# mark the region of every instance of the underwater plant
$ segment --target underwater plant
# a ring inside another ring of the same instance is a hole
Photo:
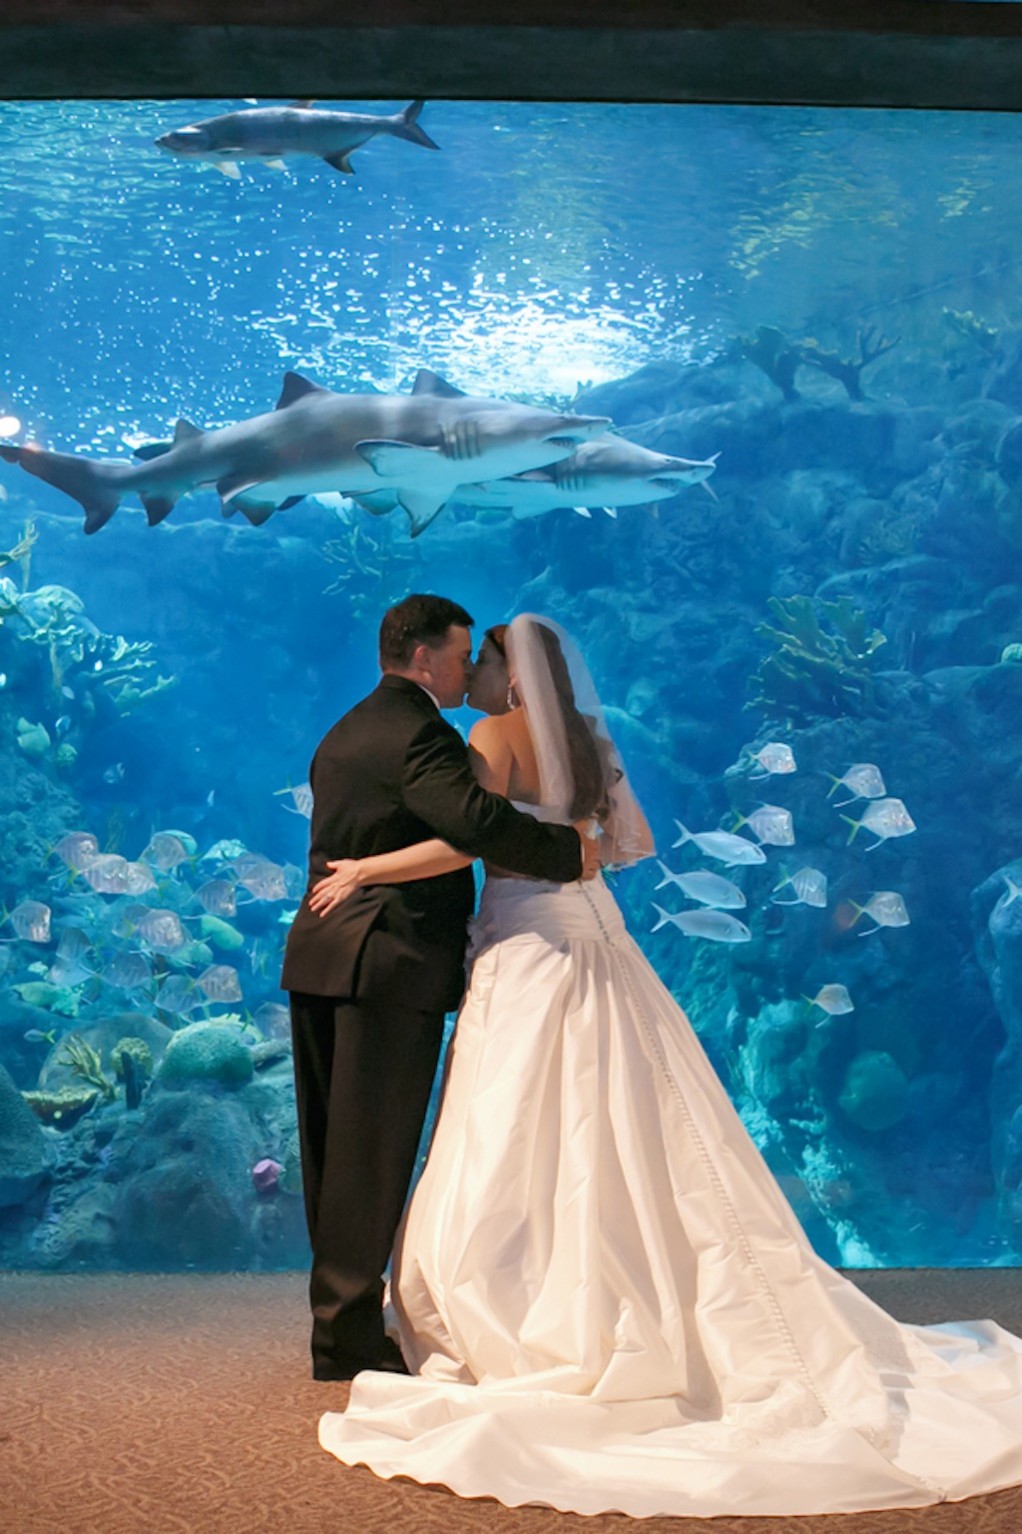
[[[775,650],[763,660],[749,683],[758,689],[749,705],[771,716],[802,720],[818,716],[832,717],[869,711],[874,705],[871,665],[874,652],[887,641],[879,630],[869,628],[865,614],[847,597],[817,603],[809,596],[797,595],[785,598],[770,597],[768,604],[778,626],[762,623],[754,630],[760,637],[775,641]]]
[[[58,1063],[67,1067],[86,1084],[97,1089],[108,1102],[115,1097],[115,1087],[102,1070],[102,1063],[98,1052],[78,1034],[71,1034],[64,1039],[62,1045],[63,1053],[58,1058]]]
[[[865,368],[898,345],[901,337],[890,339],[878,334],[874,326],[864,326],[857,334],[858,358],[844,358],[837,352],[825,350],[814,338],[792,343],[777,327],[759,326],[754,336],[739,336],[735,344],[739,354],[761,369],[781,391],[786,401],[793,402],[800,398],[795,382],[796,370],[803,365],[814,367],[839,381],[852,401],[861,401],[865,398],[860,377]]]

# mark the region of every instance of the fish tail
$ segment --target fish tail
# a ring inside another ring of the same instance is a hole
[[[825,776],[831,779],[831,786],[826,796],[828,799],[832,797],[842,779],[838,776],[825,771]]]
[[[392,120],[390,131],[395,136],[434,150],[439,150],[440,146],[418,125],[417,119],[425,103],[424,100],[415,100]]]
[[[176,502],[174,497],[163,495],[141,494],[141,499],[146,512],[148,526],[153,527],[165,519],[173,508]],[[90,531],[87,523],[85,531]]]
[[[852,828],[849,834],[846,845],[850,845],[854,839],[862,823],[861,820],[855,820],[851,817],[842,814],[841,818],[847,822]]]
[[[682,823],[675,818],[675,824],[680,832],[679,839],[672,845],[677,848],[692,839],[692,835]]]
[[[670,914],[653,901],[654,908],[658,914],[659,919],[651,931],[656,932],[663,926],[669,923],[671,919]]]
[[[119,483],[123,476],[132,472],[127,466],[97,462],[75,455],[55,453],[30,444],[23,446],[0,444],[0,455],[5,461],[18,464],[26,471],[79,502],[85,513],[85,532],[90,535],[106,524],[114,514],[120,502],[122,493]]]

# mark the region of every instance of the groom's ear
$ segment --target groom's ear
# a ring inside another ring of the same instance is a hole
[[[428,669],[431,660],[432,652],[429,645],[424,642],[419,642],[412,651],[408,663],[409,669]]]

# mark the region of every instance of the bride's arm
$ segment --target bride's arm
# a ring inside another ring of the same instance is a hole
[[[326,915],[358,889],[366,885],[397,884],[435,877],[469,866],[474,859],[461,853],[439,838],[433,838],[392,852],[356,859],[331,860],[326,865],[333,871],[316,883],[308,898],[309,907],[321,916]]]
[[[362,886],[380,884],[397,884],[435,877],[469,866],[474,860],[439,838],[432,838],[395,851],[363,858],[330,861],[327,866],[333,871],[315,885],[309,896],[309,907],[322,917]],[[469,739],[471,765],[480,785],[492,791],[506,795],[510,777],[512,757],[500,730],[487,729],[493,720],[482,719],[473,726]]]

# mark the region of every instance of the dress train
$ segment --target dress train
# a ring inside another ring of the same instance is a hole
[[[353,1383],[348,1409],[322,1417],[319,1442],[342,1461],[516,1506],[535,1502],[586,1515],[614,1510],[635,1516],[791,1515],[919,1506],[1022,1483],[1022,1342],[989,1320],[924,1327],[899,1324],[816,1256],[728,1098],[683,1013],[631,938],[605,884],[560,886],[490,878],[475,925],[471,984],[455,1034],[441,1114],[425,1171],[410,1203],[395,1255],[393,1296],[399,1339],[414,1376],[362,1373]]]

